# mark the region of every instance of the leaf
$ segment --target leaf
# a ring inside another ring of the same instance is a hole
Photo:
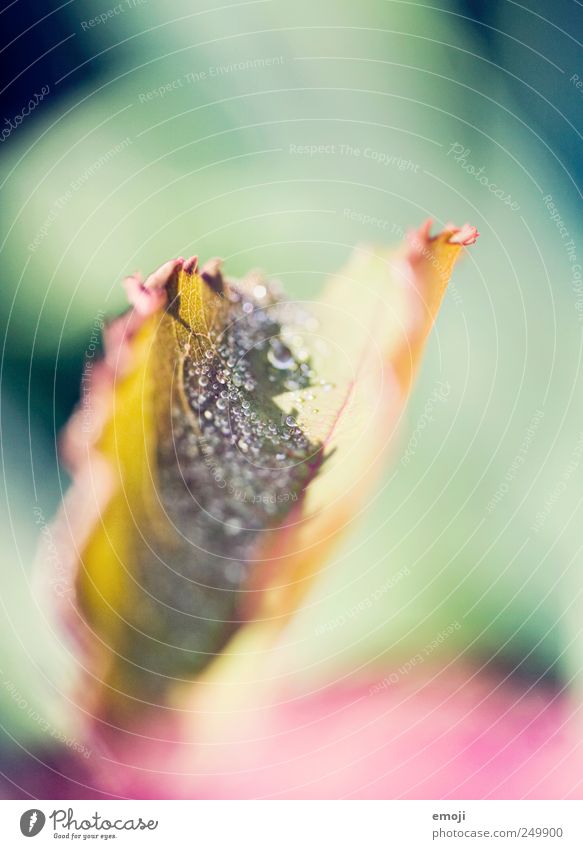
[[[104,360],[92,367],[89,391],[67,428],[62,450],[76,480],[65,501],[58,525],[74,589],[69,622],[86,649],[92,684],[86,687],[93,709],[106,714],[165,699],[173,683],[199,676],[245,622],[263,621],[277,630],[297,607],[340,532],[356,513],[382,466],[391,435],[455,261],[463,246],[476,240],[473,228],[448,226],[438,237],[429,237],[429,222],[397,253],[363,247],[356,250],[347,267],[332,280],[318,305],[285,301],[277,286],[254,272],[241,281],[223,279],[218,259],[198,270],[196,258],[168,261],[143,283],[138,275],[124,281],[133,309],[106,328]]]
[[[272,541],[274,546],[263,554],[273,563],[272,573],[263,583],[257,616],[292,614],[334,545],[358,514],[378,475],[382,472],[393,433],[420,360],[424,344],[436,316],[454,265],[463,247],[474,243],[478,235],[474,227],[447,225],[439,235],[430,237],[431,220],[417,232],[409,233],[406,244],[398,251],[363,246],[355,250],[346,267],[330,281],[319,303],[311,310],[317,318],[317,331],[310,341],[305,334],[301,344],[312,352],[314,370],[327,378],[312,392],[315,414],[299,415],[299,423],[312,438],[319,441],[328,460],[323,473],[313,480],[302,504],[297,506],[288,520],[288,531]],[[279,401],[290,406],[289,397]]]

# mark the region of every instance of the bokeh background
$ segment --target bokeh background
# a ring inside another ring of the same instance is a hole
[[[102,321],[125,306],[120,279],[138,269],[146,272],[173,255],[221,256],[234,276],[258,266],[283,281],[290,294],[311,299],[358,242],[398,243],[407,229],[432,216],[437,227],[450,220],[478,225],[480,241],[459,266],[435,329],[383,485],[326,568],[303,612],[284,635],[275,661],[279,675],[307,689],[337,681],[376,680],[404,665],[448,626],[455,625],[430,662],[444,668],[461,658],[478,669],[494,667],[529,684],[576,693],[583,662],[581,552],[583,449],[581,172],[583,15],[577,0],[465,2],[255,0],[227,3],[139,0],[26,4],[17,0],[2,11],[1,274],[1,397],[0,720],[5,763],[52,750],[64,725],[63,695],[75,673],[75,659],[55,634],[30,588],[35,550],[69,482],[57,456],[57,436],[78,398],[83,359]],[[19,123],[14,120],[45,87],[48,91]]]

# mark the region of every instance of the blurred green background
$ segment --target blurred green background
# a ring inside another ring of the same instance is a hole
[[[359,241],[398,243],[404,230],[425,220],[476,224],[482,237],[458,268],[428,349],[383,485],[325,570],[304,611],[282,639],[277,671],[300,686],[391,671],[411,658],[453,622],[461,624],[434,655],[440,666],[461,655],[479,666],[493,663],[532,680],[568,685],[581,671],[581,490],[583,443],[581,356],[583,301],[580,201],[582,102],[581,7],[571,2],[453,2],[259,0],[219,5],[123,1],[119,6],[75,0],[55,10],[44,2],[26,10],[18,3],[5,12],[4,127],[45,84],[50,91],[0,145],[2,181],[2,441],[0,722],[11,739],[24,746],[48,736],[26,706],[41,704],[56,728],[63,718],[62,693],[75,670],[75,660],[55,636],[29,587],[35,548],[69,481],[56,455],[56,437],[77,399],[83,358],[98,318],[123,310],[122,276],[178,255],[224,256],[227,273],[238,275],[257,265],[283,281],[290,294],[311,299]]]

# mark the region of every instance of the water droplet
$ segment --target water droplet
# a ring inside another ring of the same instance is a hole
[[[242,529],[242,524],[239,518],[233,518],[228,520],[225,524],[225,530],[226,534],[232,536],[236,535],[240,533]]]
[[[288,370],[295,367],[296,363],[291,350],[277,338],[270,339],[270,348],[267,354],[268,361],[276,368],[282,370]]]
[[[228,581],[232,584],[236,585],[240,583],[244,575],[244,570],[241,564],[237,563],[228,563],[225,568],[225,576]]]

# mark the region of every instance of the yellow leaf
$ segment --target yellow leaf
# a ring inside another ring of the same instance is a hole
[[[85,689],[91,708],[107,716],[166,698],[173,685],[200,675],[243,624],[262,620],[278,629],[297,607],[340,532],[358,513],[364,496],[378,476],[427,334],[434,320],[453,265],[463,245],[476,240],[474,229],[449,227],[432,239],[427,224],[399,251],[358,247],[345,269],[333,278],[318,305],[283,300],[275,286],[255,273],[240,281],[224,279],[217,259],[198,270],[196,258],[171,260],[143,282],[137,275],[124,281],[133,308],[107,328],[104,359],[93,371],[89,401],[75,413],[64,439],[64,456],[73,469],[75,484],[64,502],[60,523],[69,533],[67,558],[75,577],[74,625],[86,648],[92,684]]]

